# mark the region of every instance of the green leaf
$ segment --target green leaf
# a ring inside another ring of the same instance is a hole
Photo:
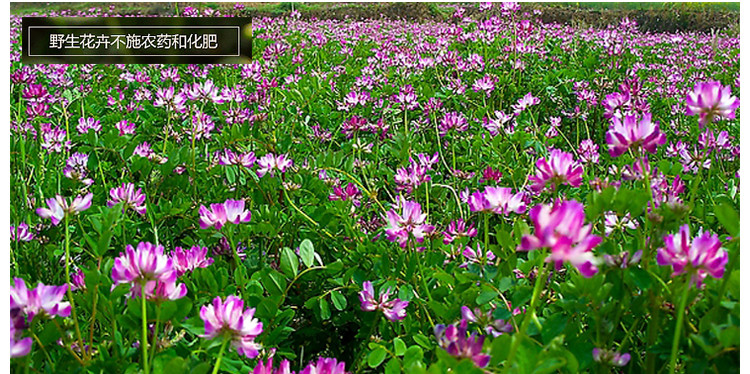
[[[490,353],[491,353],[491,360],[490,365],[494,366],[498,364],[507,358],[512,342],[512,337],[508,334],[503,334],[493,340]]]
[[[740,217],[735,208],[725,201],[714,206],[714,213],[716,217],[719,221],[724,227],[731,236],[738,236],[740,233]]]
[[[432,347],[428,338],[421,334],[417,334],[413,336],[414,341],[421,346],[427,349],[431,349]]]
[[[393,340],[394,345],[394,349],[395,355],[399,356],[403,356],[407,349],[405,342],[401,339],[397,337]]]
[[[367,363],[371,368],[375,368],[379,366],[383,362],[385,358],[387,353],[385,349],[380,347],[370,352],[367,358]]]
[[[334,306],[337,310],[341,311],[345,309],[347,305],[347,299],[341,293],[337,291],[333,291],[332,293],[331,291],[331,299]]]
[[[397,374],[401,373],[401,367],[398,359],[394,358],[390,360],[389,360],[385,367],[385,374]]]
[[[411,367],[413,363],[420,362],[423,358],[423,351],[421,347],[415,345],[408,348],[404,355],[403,362],[405,368]]]
[[[298,259],[294,252],[289,248],[283,248],[281,255],[280,267],[283,273],[289,277],[289,278],[293,278],[297,276],[299,263]]]
[[[498,294],[496,291],[492,290],[488,290],[480,293],[480,295],[476,298],[476,302],[478,305],[482,305],[487,303],[495,298]]]
[[[313,264],[315,252],[312,242],[308,239],[304,239],[300,245],[300,256],[302,260],[306,267],[310,268]]]
[[[327,301],[325,299],[321,299],[319,302],[319,307],[320,317],[322,320],[326,320],[330,318],[331,315],[330,308]]]

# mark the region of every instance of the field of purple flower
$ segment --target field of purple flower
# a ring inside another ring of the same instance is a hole
[[[11,369],[30,373],[242,373],[265,374],[418,373],[739,372],[739,38],[725,33],[644,34],[629,19],[604,30],[540,23],[538,11],[524,14],[516,3],[481,3],[466,18],[461,5],[446,22],[302,20],[298,12],[253,21],[253,62],[243,65],[25,65],[20,62],[20,17],[11,16]],[[94,8],[88,12],[50,11],[47,16],[116,16]],[[182,16],[225,16],[213,10],[186,7]]]

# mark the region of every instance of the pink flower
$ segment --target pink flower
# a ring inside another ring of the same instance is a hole
[[[554,261],[556,269],[560,269],[563,263],[567,261],[577,268],[586,277],[591,277],[598,272],[596,265],[598,261],[590,251],[600,243],[602,239],[598,236],[591,234],[592,224],[584,225],[584,206],[575,200],[570,201],[558,201],[551,205],[538,205],[531,209],[529,214],[534,224],[534,235],[523,235],[518,251],[528,251],[540,248],[550,248],[551,252],[546,262]]]
[[[128,122],[127,120],[123,119],[115,124],[115,127],[119,130],[119,134],[120,136],[129,135],[135,134],[135,126],[137,126],[133,123]]]
[[[122,203],[123,213],[127,208],[131,208],[137,212],[137,213],[142,215],[146,213],[145,198],[145,194],[142,193],[142,189],[138,188],[136,191],[133,183],[123,183],[122,186],[110,189],[110,195],[111,199],[107,201],[107,206],[111,208],[116,205]]]
[[[664,237],[665,246],[657,250],[657,263],[662,266],[672,265],[673,269],[672,277],[687,273],[691,275],[691,283],[700,288],[708,274],[715,278],[722,278],[728,261],[728,253],[721,248],[721,243],[717,235],[708,231],[704,232],[702,228],[698,231],[696,238],[691,239],[689,225],[681,226],[678,234],[671,234]]]
[[[219,158],[219,165],[235,165],[242,166],[247,168],[251,168],[255,164],[256,158],[254,152],[244,153],[246,154],[239,153],[235,153],[228,149],[225,149],[223,154]]]
[[[478,233],[472,222],[467,228],[466,222],[462,219],[459,219],[455,221],[451,221],[449,225],[447,230],[443,232],[443,236],[445,237],[443,241],[446,245],[450,244],[457,239],[464,237],[475,237]]]
[[[70,315],[71,307],[69,303],[62,300],[67,290],[68,285],[56,286],[45,285],[39,282],[35,289],[28,289],[23,279],[19,278],[14,278],[15,285],[11,287],[10,298],[10,306],[11,310],[18,310],[27,316],[28,321],[32,321],[35,316],[44,313],[49,316],[55,316],[66,317]]]
[[[558,184],[566,184],[575,187],[579,187],[582,181],[583,168],[578,162],[574,160],[572,154],[555,149],[552,149],[547,159],[541,157],[536,163],[536,175],[529,177],[529,181],[533,183],[530,187],[534,192],[541,192],[549,183],[554,191]]]
[[[393,242],[398,242],[401,247],[405,248],[410,237],[414,237],[421,244],[424,240],[425,235],[433,232],[435,227],[425,223],[427,215],[422,213],[420,203],[403,200],[401,204],[402,214],[400,215],[393,209],[389,210],[386,215],[389,225],[385,230],[387,239]]]
[[[209,209],[202,205],[199,209],[199,221],[201,230],[212,226],[219,230],[227,223],[231,223],[236,224],[249,222],[251,218],[251,212],[245,209],[245,204],[244,200],[228,200],[221,204],[211,204]]]
[[[157,301],[176,300],[185,297],[187,293],[187,289],[184,283],[177,285],[175,281],[148,281],[145,285],[145,292],[148,300]],[[141,286],[132,286],[130,292],[130,297],[141,297]]]
[[[288,159],[286,155],[282,154],[277,156],[271,153],[269,153],[262,157],[257,161],[260,168],[258,169],[257,173],[258,177],[262,177],[269,173],[272,176],[274,176],[277,170],[284,173],[288,167],[292,166],[293,163],[291,159]]]
[[[442,137],[446,136],[449,130],[454,129],[459,132],[464,132],[468,130],[468,122],[464,114],[457,112],[449,112],[444,115],[440,121],[438,126],[439,130],[439,135]]]
[[[477,332],[472,332],[470,336],[468,334],[468,321],[462,318],[458,326],[454,324],[446,326],[441,324],[435,325],[435,336],[440,347],[447,351],[450,355],[461,358],[471,359],[477,367],[482,368],[486,367],[489,363],[491,356],[482,353],[482,348],[485,336],[477,336]]]
[[[20,338],[24,324],[21,316],[13,316],[13,312],[11,312],[10,331],[10,354],[11,358],[27,356],[31,351],[32,338]]]
[[[177,275],[173,265],[173,261],[163,253],[164,247],[160,245],[156,246],[147,242],[140,242],[135,250],[131,245],[126,245],[126,252],[121,254],[115,261],[111,275],[115,285],[125,283],[133,285],[140,285],[144,282],[156,280],[164,282],[174,282]]]
[[[16,241],[23,241],[27,242],[34,239],[34,233],[30,231],[29,226],[25,222],[21,222],[18,227],[10,226],[11,236],[11,240]]]
[[[469,308],[462,305],[461,310],[462,318],[470,322],[478,324],[484,327],[484,331],[496,338],[504,333],[509,333],[513,331],[513,327],[512,324],[501,319],[493,319],[493,310],[482,312],[479,308],[475,308],[473,311]]]
[[[345,362],[339,362],[334,358],[329,358],[319,357],[316,363],[311,362],[298,374],[349,374],[345,369]]]
[[[192,271],[198,268],[206,268],[214,262],[214,258],[207,257],[208,248],[206,247],[194,246],[189,249],[183,249],[180,247],[176,247],[172,255],[173,264],[178,276],[180,276],[189,271]]]
[[[260,359],[257,365],[250,374],[293,374],[294,372],[290,371],[290,364],[288,360],[284,359],[280,364],[279,368],[274,371],[273,364],[273,358],[269,357],[265,363]]]
[[[623,354],[613,351],[600,349],[601,348],[595,348],[592,350],[592,354],[595,361],[598,362],[614,366],[622,367],[626,365],[630,360],[631,356],[627,353]]]
[[[255,308],[248,309],[244,310],[244,301],[237,296],[231,295],[224,300],[220,297],[216,297],[211,304],[201,307],[200,316],[204,322],[205,334],[200,337],[211,339],[224,335],[231,339],[232,346],[236,348],[240,354],[247,356],[249,358],[254,358],[258,355],[260,346],[253,340],[263,332],[263,324],[257,319],[253,318]]]
[[[74,215],[87,209],[91,206],[91,202],[93,197],[93,193],[89,193],[82,198],[79,194],[69,205],[62,196],[58,195],[54,198],[50,198],[46,200],[48,208],[39,208],[35,211],[40,217],[51,219],[53,225],[57,225],[66,215]]]
[[[721,82],[716,81],[712,82],[707,82],[697,83],[694,87],[692,92],[689,92],[686,98],[687,112],[688,115],[700,115],[699,123],[702,128],[707,123],[712,122],[719,117],[735,119],[735,110],[739,107],[740,103],[739,99],[732,95],[731,86],[722,86]]]
[[[646,113],[640,118],[635,115],[627,115],[622,119],[615,117],[612,119],[613,123],[606,135],[606,139],[611,157],[618,157],[632,147],[636,148],[641,147],[650,153],[655,153],[658,145],[663,145],[666,141],[666,136],[660,131],[657,123],[651,122],[651,113]]]
[[[466,261],[458,266],[461,268],[466,268],[471,263],[475,264],[482,265],[486,263],[486,261],[492,261],[496,258],[493,252],[489,250],[484,254],[478,242],[475,250],[469,246],[465,247],[464,251],[462,253],[466,260]]]
[[[401,320],[406,317],[406,312],[405,308],[409,305],[409,301],[403,301],[397,298],[389,301],[392,290],[390,287],[385,291],[381,290],[378,298],[376,300],[374,289],[370,281],[365,281],[363,284],[363,289],[359,294],[361,305],[361,309],[364,311],[372,311],[381,310],[389,321]]]

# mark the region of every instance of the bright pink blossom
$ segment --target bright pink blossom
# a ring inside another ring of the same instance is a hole
[[[691,275],[691,284],[701,287],[703,282],[708,275],[718,279],[723,277],[729,254],[721,246],[721,242],[716,234],[700,229],[695,238],[691,238],[688,224],[681,226],[678,234],[671,234],[664,237],[665,246],[657,250],[657,263],[662,266],[672,265],[673,269],[672,277],[687,273]]]
[[[216,297],[211,304],[201,307],[200,316],[204,322],[205,334],[201,337],[211,339],[224,335],[230,339],[233,347],[237,348],[237,352],[250,358],[255,358],[258,354],[260,345],[253,340],[263,332],[263,323],[253,317],[256,308],[244,309],[244,301],[237,296],[231,295],[224,300],[220,297]]]
[[[601,237],[591,234],[592,226],[584,223],[585,214],[583,205],[576,201],[558,201],[551,205],[538,205],[532,208],[529,214],[534,224],[534,235],[523,235],[518,251],[528,251],[540,248],[550,248],[550,254],[546,261],[555,263],[555,267],[559,270],[564,262],[569,262],[578,269],[586,277],[591,277],[598,272],[596,265],[598,261],[590,251],[602,241]]]

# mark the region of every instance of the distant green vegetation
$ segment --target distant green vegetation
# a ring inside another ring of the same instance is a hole
[[[680,10],[707,10],[705,9],[732,11],[740,11],[740,2],[551,2],[545,4],[551,6],[576,7],[576,8],[601,10],[602,9],[627,10],[671,9]]]

